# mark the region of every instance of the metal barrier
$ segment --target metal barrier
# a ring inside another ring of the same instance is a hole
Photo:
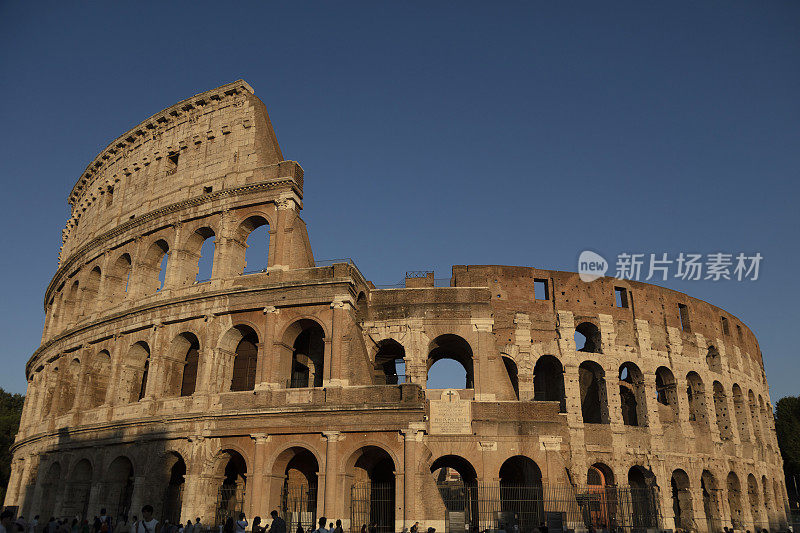
[[[237,519],[240,512],[243,512],[245,495],[244,486],[232,485],[224,485],[220,487],[217,498],[214,525],[224,524],[229,517]]]
[[[395,504],[395,486],[393,482],[380,483],[360,482],[353,485],[351,491],[351,504],[350,508],[351,520],[351,533],[360,532],[362,526],[366,525],[369,532],[374,528],[379,533],[395,533],[395,518],[394,514]]]
[[[300,525],[304,531],[310,531],[315,530],[317,501],[317,485],[285,485],[282,490],[281,495],[281,502],[280,513],[287,525],[287,531],[291,533],[295,532]]]

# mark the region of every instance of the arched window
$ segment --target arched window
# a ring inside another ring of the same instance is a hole
[[[755,444],[763,442],[761,435],[762,435],[761,426],[758,414],[759,410],[756,401],[755,396],[752,390],[749,390],[748,395],[748,399],[750,414],[751,419],[755,438]]]
[[[431,389],[460,388],[470,389],[474,387],[473,362],[473,354],[469,343],[460,336],[452,334],[445,334],[438,337],[430,344],[427,362],[428,371],[427,378],[427,388]]]
[[[738,477],[732,470],[728,475],[726,484],[728,501],[728,506],[730,510],[730,520],[734,529],[744,529],[743,524],[743,513],[741,497],[741,485]]]
[[[215,479],[221,479],[216,499],[215,517],[234,517],[236,513],[240,512],[243,506],[247,488],[246,481],[248,474],[246,461],[241,454],[233,450],[225,450],[218,459]]]
[[[113,304],[120,303],[124,298],[128,290],[131,271],[131,258],[129,254],[124,253],[117,258],[107,275],[105,283],[107,286],[107,298]]]
[[[97,311],[99,302],[98,300],[101,277],[101,270],[99,266],[92,267],[92,269],[86,279],[83,296],[82,313],[85,314],[91,314]]]
[[[186,248],[194,262],[194,275],[189,283],[202,283],[208,281],[212,278],[215,248],[215,232],[210,228],[204,227],[195,231],[189,239]]]
[[[239,258],[235,258],[238,273],[253,273],[266,271],[269,259],[269,224],[266,218],[262,216],[251,216],[241,223],[237,231],[237,238],[244,246],[244,252]]]
[[[324,354],[324,332],[319,324],[310,320],[306,320],[301,323],[302,330],[294,340],[293,347],[290,388],[319,387],[323,386]]]
[[[708,470],[703,470],[701,477],[701,489],[703,500],[704,513],[710,526],[714,526],[709,529],[718,530],[720,518],[720,502],[718,498],[718,491],[716,479]]]
[[[88,404],[90,408],[97,407],[103,405],[106,401],[107,390],[108,384],[111,379],[111,358],[108,351],[102,350],[94,356],[91,361],[88,379],[89,384],[88,391]]]
[[[581,401],[582,417],[584,423],[598,423],[609,424],[606,388],[603,369],[596,362],[590,361],[584,361],[579,368],[579,381]]]
[[[516,399],[519,400],[519,388],[518,371],[517,366],[513,359],[509,357],[504,355],[502,358],[507,376],[508,374],[509,381],[513,389]]]
[[[145,256],[144,261],[140,266],[142,273],[141,279],[146,296],[155,293],[163,289],[165,285],[167,269],[169,249],[168,243],[164,239],[159,239],[150,246]]]
[[[747,412],[747,408],[741,388],[738,384],[734,384],[732,388],[735,416],[737,424],[739,436],[741,442],[750,442],[750,436]]]
[[[248,326],[238,326],[235,328],[240,333],[241,337],[236,346],[233,367],[232,379],[230,389],[232,391],[246,391],[255,389],[256,369],[258,357],[258,344],[259,340],[255,331]]]
[[[724,441],[732,439],[733,433],[729,413],[727,399],[724,389],[719,381],[714,381],[713,386],[714,403],[718,429],[720,434],[720,438]]]
[[[199,351],[200,347],[198,338],[195,334],[188,332],[184,332],[177,336],[172,342],[170,349],[170,357],[172,369],[170,375],[168,389],[168,395],[190,396],[195,393],[199,359]]]
[[[509,458],[501,466],[499,471],[500,485],[500,504],[502,512],[509,516],[516,517],[518,527],[522,531],[531,531],[545,521],[543,499],[542,474],[537,464],[531,459],[520,454]]]
[[[186,465],[181,455],[176,452],[171,452],[167,454],[165,467],[167,468],[168,477],[162,483],[166,480],[166,489],[164,493],[163,504],[163,518],[174,524],[180,522],[181,518],[182,498],[183,488],[185,483]]]
[[[647,416],[645,394],[643,379],[642,374],[638,366],[631,362],[627,362],[620,366],[619,373],[619,390],[623,422],[625,425],[634,426],[647,426]]]
[[[574,338],[577,351],[595,353],[602,353],[602,340],[599,328],[594,324],[590,322],[584,322],[575,327],[575,334]]]
[[[63,326],[67,326],[76,322],[77,322],[79,293],[80,295],[79,281],[76,280],[71,283],[68,290],[64,296],[64,305],[63,307],[64,311],[61,316],[63,320]]]
[[[643,528],[653,527],[657,526],[659,503],[654,487],[657,485],[655,475],[649,470],[639,465],[635,465],[628,471],[628,483],[631,489],[631,508],[632,512],[633,526]]]
[[[659,417],[662,425],[676,422],[678,419],[678,409],[677,386],[673,373],[667,367],[661,366],[656,370],[655,379],[657,406],[659,410]]]
[[[718,350],[712,345],[707,348],[706,362],[709,369],[713,372],[718,373],[722,373],[721,364],[721,358]]]
[[[534,368],[534,401],[559,401],[560,412],[566,412],[565,392],[564,381],[564,372],[563,367],[558,358],[552,355],[543,355],[537,361]]]
[[[144,398],[147,390],[150,356],[150,349],[146,342],[140,341],[131,346],[123,363],[120,386],[123,393],[122,401],[133,403],[138,401]],[[123,396],[127,393],[127,397]]]
[[[698,374],[692,371],[687,374],[687,397],[689,410],[688,417],[690,421],[697,422],[703,424],[707,424],[708,420],[706,408],[706,402],[704,386],[702,380]]]
[[[692,500],[689,477],[683,469],[677,469],[672,472],[671,483],[672,500],[675,528],[679,528],[687,530],[691,529],[693,525],[693,519]]]
[[[378,351],[375,357],[375,372],[378,383],[395,384],[405,382],[405,352],[403,346],[393,339],[386,339],[378,342]]]

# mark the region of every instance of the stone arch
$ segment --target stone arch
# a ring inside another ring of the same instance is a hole
[[[291,349],[291,355],[288,384],[289,388],[322,387],[324,382],[324,365],[326,345],[326,330],[318,320],[309,318],[300,318],[291,323],[284,331],[283,338],[284,345]]]
[[[165,487],[164,491],[162,515],[164,519],[173,524],[180,523],[183,498],[183,490],[185,483],[185,478],[187,471],[187,467],[183,456],[177,451],[171,450],[164,454],[163,470],[161,474],[161,482]]]
[[[715,411],[718,429],[720,434],[720,438],[724,441],[731,440],[733,436],[732,426],[728,406],[727,397],[724,389],[722,385],[719,381],[713,381],[713,394]]]
[[[582,417],[584,423],[597,423],[608,424],[609,422],[607,395],[604,371],[600,365],[593,361],[588,360],[581,363],[579,367],[579,382]]]
[[[184,251],[185,257],[182,261],[181,270],[181,276],[182,284],[187,285],[209,281],[212,276],[214,265],[214,258],[216,246],[216,233],[210,226],[204,226],[195,230],[187,239],[184,246]]]
[[[519,383],[518,368],[516,362],[510,357],[506,355],[501,355],[505,370],[508,377],[516,398],[518,400],[520,399],[519,390]]]
[[[62,480],[62,468],[59,461],[53,461],[47,468],[46,473],[42,480],[40,499],[39,513],[43,516],[57,516],[59,509],[59,496]]]
[[[602,354],[602,338],[600,329],[596,324],[587,321],[579,324],[575,329],[575,335],[576,351]]]
[[[615,485],[615,479],[613,471],[607,464],[597,462],[591,465],[587,470],[587,492],[593,495],[593,501],[597,503],[591,506],[589,512],[589,516],[591,523],[595,530],[604,529],[610,529],[612,525],[616,523],[617,507],[617,494],[614,489]]]
[[[687,397],[689,410],[688,417],[689,421],[697,422],[703,425],[708,425],[708,417],[706,407],[706,399],[704,385],[702,380],[696,372],[692,371],[687,374]]]
[[[662,366],[657,368],[655,375],[656,398],[660,421],[662,425],[674,423],[679,420],[679,405],[677,393],[677,383],[672,372],[668,367]]]
[[[732,393],[734,405],[735,416],[738,429],[739,437],[742,442],[750,442],[750,433],[746,409],[747,408],[741,388],[738,384],[734,383],[732,387]]]
[[[236,227],[235,239],[241,245],[236,250],[232,262],[237,274],[257,272],[264,272],[270,265],[271,247],[269,230],[272,226],[266,214],[251,214]],[[260,250],[264,244],[254,240],[262,237],[266,239],[266,245],[265,250]],[[254,252],[266,252],[263,257],[254,257]],[[260,227],[265,229],[258,231]],[[262,231],[266,234],[261,235]]]
[[[270,488],[271,501],[269,507],[278,510],[282,517],[287,523],[287,531],[295,531],[299,525],[305,529],[313,528],[315,523],[318,495],[318,478],[320,470],[319,455],[304,445],[293,444],[282,449],[272,461]]]
[[[351,526],[374,523],[379,531],[395,531],[396,487],[397,483],[396,476],[397,464],[391,453],[381,446],[370,444],[359,448],[352,453],[346,462],[345,475],[345,497],[348,501],[346,508],[351,508]]]
[[[399,342],[393,339],[384,339],[377,343],[377,352],[375,356],[375,375],[377,383],[388,384],[397,384],[405,381],[406,372],[405,369],[405,349]]]
[[[693,527],[694,518],[693,511],[692,497],[689,477],[685,471],[681,469],[675,469],[672,474],[670,483],[671,487],[672,505],[675,527],[687,530]]]
[[[58,398],[58,406],[56,412],[56,416],[64,415],[74,407],[76,391],[81,374],[81,364],[79,358],[75,357],[66,364],[65,369],[61,373],[59,384]]]
[[[125,297],[129,290],[129,285],[132,266],[132,262],[130,254],[126,253],[119,255],[106,275],[105,281],[106,289],[106,298],[112,305],[120,303]]]
[[[631,362],[624,362],[619,369],[619,381],[618,381],[623,423],[629,426],[647,426],[647,417],[646,396],[643,376],[641,371],[637,365]]]
[[[78,303],[79,305],[80,285],[79,280],[76,279],[70,284],[68,289],[64,293],[63,313],[61,314],[63,321],[62,327],[65,327],[78,321],[76,319],[79,314]]]
[[[356,321],[359,323],[363,323],[367,318],[368,306],[368,301],[365,292],[361,290],[358,294],[356,299],[355,308]]]
[[[155,294],[164,288],[166,284],[167,269],[170,268],[169,261],[170,247],[166,240],[162,238],[152,243],[148,248],[141,262],[136,264],[140,271],[139,281],[145,295]]]
[[[134,403],[144,398],[147,391],[147,387],[150,361],[150,349],[148,344],[144,341],[139,341],[130,346],[122,366],[120,380],[120,389],[123,395],[123,399],[125,403]]]
[[[747,482],[748,500],[750,508],[750,513],[755,526],[755,531],[760,531],[763,527],[761,513],[761,504],[758,483],[754,475],[751,472],[747,477]]]
[[[516,455],[505,460],[499,469],[500,491],[500,502],[501,510],[507,518],[512,520],[513,524],[499,524],[500,529],[506,529],[515,525],[522,531],[528,531],[544,522],[543,490],[542,485],[542,472],[534,460],[522,455]]]
[[[92,483],[93,467],[91,461],[87,458],[81,458],[73,467],[65,483],[65,500],[62,510],[62,514],[66,516],[81,516],[83,519],[87,518],[90,494]]]
[[[631,506],[633,523],[634,527],[653,527],[657,524],[659,504],[654,488],[657,486],[656,478],[652,471],[640,465],[633,465],[628,472],[628,482],[631,492]]]
[[[763,509],[765,517],[769,520],[773,506],[773,499],[770,494],[770,490],[769,483],[766,476],[762,475],[760,483],[762,492]]]
[[[560,412],[566,412],[566,405],[564,379],[564,369],[559,359],[552,355],[543,355],[537,359],[536,363],[533,370],[534,378],[534,401],[559,401]]]
[[[464,513],[465,529],[472,531],[478,527],[479,519],[478,479],[475,467],[466,459],[459,455],[448,454],[439,457],[431,463],[430,469],[448,513]]]
[[[474,387],[473,352],[470,345],[463,337],[453,334],[444,334],[439,336],[429,343],[427,361],[426,360],[428,377],[430,377],[431,370],[439,361],[446,360],[452,360],[459,364],[463,368],[465,376],[465,383],[463,387],[459,386],[450,386],[441,387],[438,385],[450,385],[452,381],[452,385],[458,385],[454,381],[448,379],[441,380],[441,383],[435,383],[436,388],[461,388],[470,389]]]
[[[108,350],[103,349],[96,353],[89,361],[87,376],[87,388],[86,392],[87,400],[87,404],[89,408],[98,407],[106,403],[108,385],[111,379],[111,357]]]
[[[750,418],[752,423],[755,439],[755,443],[759,443],[763,442],[762,439],[761,424],[758,415],[758,409],[754,393],[751,388],[748,393],[748,401],[750,413]]]
[[[259,337],[254,327],[241,323],[229,329],[221,338],[218,345],[219,350],[230,357],[231,362],[227,365],[231,373],[223,373],[231,376],[227,390],[234,391],[246,391],[255,389],[256,372],[257,368],[259,347]]]
[[[783,494],[779,483],[775,478],[772,483],[773,487],[773,495],[775,503],[776,508],[780,514],[784,509]]]
[[[129,457],[125,455],[119,455],[108,466],[104,480],[108,483],[104,492],[104,498],[105,504],[99,507],[105,507],[112,516],[119,516],[121,515],[130,516],[134,484],[134,467],[133,463]]]
[[[224,524],[228,517],[235,517],[243,508],[247,488],[248,466],[244,454],[231,446],[226,446],[215,455],[212,474],[216,483],[216,502],[214,524]]]
[[[703,470],[700,481],[701,485],[701,492],[703,500],[703,507],[707,522],[709,525],[709,531],[718,531],[720,528],[720,507],[719,490],[715,476],[709,470]]]
[[[172,341],[168,350],[169,358],[166,396],[191,396],[195,393],[199,362],[200,343],[197,335],[188,331],[178,334]]]
[[[716,373],[722,373],[721,361],[721,357],[719,352],[714,345],[709,345],[706,355],[706,363],[709,370]]]
[[[728,506],[730,511],[730,520],[734,529],[743,529],[743,511],[741,497],[741,485],[738,477],[735,472],[731,471],[726,478],[726,489],[728,502]]]
[[[83,292],[81,308],[81,314],[89,315],[97,311],[100,303],[99,298],[99,293],[102,274],[99,266],[94,266],[87,275],[83,289]]]

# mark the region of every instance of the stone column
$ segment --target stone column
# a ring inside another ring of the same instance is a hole
[[[344,345],[347,340],[347,333],[349,318],[354,309],[354,303],[349,299],[337,299],[330,304],[331,312],[331,323],[330,346],[326,338],[325,354],[330,353],[330,357],[326,357],[324,365],[325,373],[323,384],[329,386],[339,386],[346,385],[346,380],[343,379],[343,372],[341,367],[343,360]]]
[[[253,468],[248,481],[248,487],[247,491],[249,496],[251,513],[261,512],[265,515],[261,519],[265,519],[269,511],[267,508],[269,501],[269,485],[265,470],[265,463],[268,444],[270,440],[270,436],[264,433],[250,435],[254,442]]]
[[[409,428],[400,430],[404,437],[403,458],[403,504],[402,527],[406,527],[410,528],[419,517],[416,516],[417,503],[416,498],[419,485],[417,482],[417,466],[418,449],[423,437],[423,433],[421,429],[417,427],[412,423]]]
[[[473,346],[473,377],[474,381],[473,385],[475,393],[475,400],[480,402],[483,398],[488,401],[494,401],[495,397],[494,392],[490,392],[488,387],[484,391],[482,371],[489,369],[488,359],[488,355],[494,351],[494,339],[492,334],[493,322],[493,318],[472,318],[471,322],[473,330],[477,332],[477,346]],[[491,379],[487,383],[491,383]]]
[[[278,353],[271,349],[267,354],[267,349],[273,347],[278,339],[276,339],[277,332],[275,331],[279,316],[279,309],[273,306],[269,306],[264,308],[265,321],[264,338],[260,344],[264,347],[263,352],[260,348],[257,377],[256,378],[256,389],[267,389],[282,388],[286,385],[281,385],[276,371],[280,368],[280,362],[276,360]]]
[[[331,518],[337,515],[338,510],[336,504],[339,498],[337,498],[337,485],[338,471],[337,464],[338,460],[337,453],[337,442],[343,438],[339,431],[325,431],[323,434],[327,440],[326,444],[325,461],[325,473],[323,505],[323,515]]]

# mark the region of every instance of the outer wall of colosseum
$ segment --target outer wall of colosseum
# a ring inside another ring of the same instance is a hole
[[[284,161],[264,105],[240,80],[185,100],[147,119],[114,141],[86,168],[68,198],[73,213],[64,230],[58,268],[46,292],[43,341],[26,365],[28,388],[5,504],[18,506],[25,516],[95,516],[103,506],[113,515],[153,503],[157,516],[215,522],[222,506],[244,510],[249,517],[292,505],[304,515],[343,519],[346,529],[368,519],[377,500],[386,501],[381,527],[398,530],[417,521],[442,531],[472,509],[450,515],[434,472],[485,485],[654,487],[661,528],[690,527],[703,531],[733,524],[740,529],[785,527],[787,498],[758,341],[740,319],[710,304],[661,287],[604,278],[587,284],[572,273],[506,266],[453,266],[449,287],[435,287],[432,277],[409,277],[404,288],[376,289],[351,262],[316,263],[302,218],[303,171],[296,162]],[[438,359],[454,359],[464,367],[468,381],[456,391],[427,389],[427,371]],[[268,228],[268,258],[248,256],[250,233]],[[209,281],[197,280],[199,252],[212,238],[213,266]],[[462,527],[485,529],[499,525],[483,516]],[[586,528],[576,520],[563,527]],[[576,331],[586,339],[576,346]]]

